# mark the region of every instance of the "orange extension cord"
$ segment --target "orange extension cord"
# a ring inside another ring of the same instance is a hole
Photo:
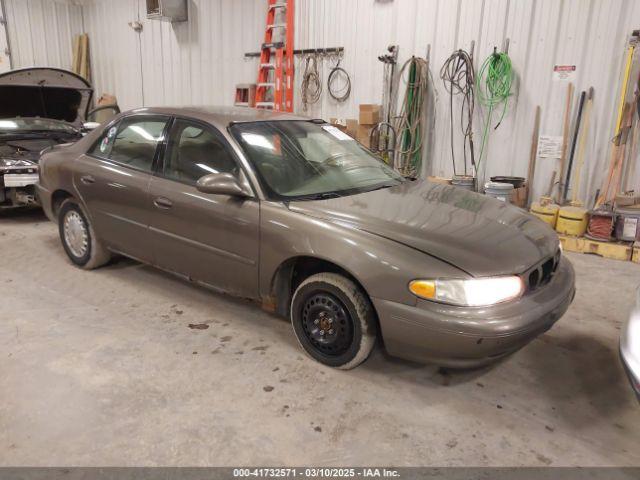
[[[611,238],[611,234],[613,227],[613,216],[607,215],[603,215],[596,213],[592,213],[587,230],[587,234],[591,237],[596,239],[609,241]]]

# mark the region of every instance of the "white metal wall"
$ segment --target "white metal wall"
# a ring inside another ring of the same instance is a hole
[[[455,48],[468,48],[475,39],[476,66],[508,37],[517,79],[507,118],[492,136],[488,148],[487,175],[526,175],[536,105],[542,106],[541,134],[561,135],[566,83],[552,80],[552,69],[555,64],[577,65],[575,105],[580,89],[596,88],[588,154],[581,197],[591,197],[600,184],[609,155],[626,36],[640,25],[640,0],[296,0],[296,48],[345,46],[344,67],[350,72],[353,84],[352,96],[346,103],[338,105],[326,95],[305,114],[315,117],[356,118],[359,103],[380,103],[383,69],[377,58],[389,44],[399,44],[401,64],[414,54],[424,56],[429,44],[431,48],[432,71],[436,90],[434,139],[428,152],[427,173],[446,176],[451,174],[448,101],[438,74],[442,64]],[[20,65],[35,63],[70,62],[70,35],[83,25],[90,38],[92,70],[97,93],[114,92],[125,109],[143,105],[210,104],[232,104],[235,83],[255,81],[258,60],[244,60],[243,53],[257,50],[263,35],[267,0],[189,0],[189,22],[172,24],[145,19],[144,0],[82,0],[81,15],[73,1],[7,0],[10,37]],[[543,192],[558,161],[539,158],[534,186],[536,196]],[[475,139],[479,144],[482,111],[477,113]],[[137,34],[127,23],[140,20],[143,30]],[[302,63],[298,59],[297,82],[301,79]],[[299,95],[295,105],[301,113]],[[328,63],[323,69],[326,80]]]
[[[49,66],[70,69],[72,61],[72,42],[73,36],[83,32],[82,8],[79,4],[66,0],[3,0],[4,2],[12,65],[13,69],[31,66]]]

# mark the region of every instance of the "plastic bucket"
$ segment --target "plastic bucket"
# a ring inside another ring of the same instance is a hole
[[[485,185],[485,189],[484,193],[488,196],[492,197],[505,202],[510,203],[510,199],[512,191],[514,190],[514,186],[510,183],[492,182],[487,182]]]
[[[584,235],[586,231],[588,222],[588,214],[587,210],[579,207],[567,206],[559,209],[556,227],[556,231],[562,234],[579,237]]]
[[[509,183],[513,185],[515,189],[523,187],[525,182],[525,178],[521,177],[499,176],[495,176],[490,178],[491,182],[505,183]]]
[[[617,209],[616,212],[617,216],[615,226],[615,238],[622,241],[640,241],[640,211],[636,209]]]
[[[531,204],[530,213],[532,214],[551,226],[553,228],[555,228],[558,216],[559,206],[554,204],[541,205],[538,201]]]
[[[467,190],[474,191],[475,178],[470,176],[453,176],[451,183],[453,185]]]

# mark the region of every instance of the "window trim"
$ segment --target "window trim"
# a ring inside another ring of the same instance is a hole
[[[180,120],[188,122],[208,130],[217,138],[236,164],[242,177],[238,176],[239,181],[245,180],[247,185],[251,188],[253,196],[248,198],[258,198],[255,187],[249,176],[243,163],[236,153],[231,144],[222,131],[210,123],[199,119],[183,115],[173,115],[170,127],[167,131],[164,138],[162,151],[158,160],[158,165],[154,176],[170,181],[196,188],[197,181],[195,182],[184,181],[170,177],[164,174],[165,160],[169,147],[168,142],[170,134],[172,134],[175,123]]]
[[[108,123],[99,136],[91,145],[84,154],[100,161],[106,161],[123,168],[151,175],[157,174],[158,165],[160,162],[160,157],[164,152],[160,150],[166,143],[167,136],[173,123],[174,116],[162,113],[147,112],[137,113],[134,112],[117,117]],[[97,155],[92,152],[102,139],[105,133],[114,126],[117,126],[119,132],[120,125],[123,121],[134,117],[143,117],[166,118],[166,122],[163,131],[163,139],[157,143],[151,166],[149,170],[136,167],[114,160],[110,158]]]

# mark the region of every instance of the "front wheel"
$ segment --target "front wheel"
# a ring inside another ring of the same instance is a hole
[[[370,354],[375,343],[377,330],[374,309],[366,295],[354,282],[341,275],[333,273],[321,273],[310,276],[300,284],[293,295],[291,307],[291,321],[297,338],[304,350],[314,359],[328,366],[343,369],[351,369],[363,362]]]
[[[73,199],[67,199],[62,204],[58,215],[59,231],[60,237],[65,251],[72,262],[78,266],[85,269],[93,269],[105,264],[109,261],[111,256],[109,251],[104,247],[96,236],[87,216],[78,202]]]

